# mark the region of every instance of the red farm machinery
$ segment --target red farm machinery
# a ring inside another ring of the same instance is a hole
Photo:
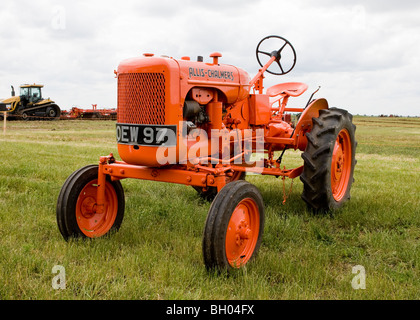
[[[66,240],[74,237],[91,238],[100,237],[119,229],[124,216],[125,200],[121,180],[131,178],[183,184],[194,188],[200,196],[212,201],[204,228],[202,247],[205,266],[209,269],[230,270],[243,266],[255,256],[261,244],[265,220],[263,199],[257,187],[244,179],[247,172],[278,177],[300,178],[303,184],[302,198],[310,210],[323,213],[340,208],[350,197],[355,161],[356,139],[352,115],[344,109],[330,108],[325,98],[314,99],[312,93],[307,104],[300,107],[288,107],[288,99],[304,94],[308,87],[305,83],[288,82],[270,86],[264,93],[263,80],[265,74],[284,75],[292,70],[296,62],[296,53],[290,41],[278,36],[268,36],[260,41],[256,50],[257,60],[261,68],[252,79],[245,71],[235,66],[220,63],[221,54],[216,52],[210,55],[212,61],[206,63],[201,56],[194,62],[188,57],[176,59],[148,54],[121,62],[116,73],[118,80],[118,108],[116,132],[120,162],[112,154],[100,157],[98,165],[90,165],[75,171],[65,182],[57,200],[57,221],[60,232]],[[282,157],[287,149],[302,150],[303,165],[292,169],[282,168]],[[254,159],[256,154],[264,154],[263,159]]]
[[[117,111],[115,108],[103,109],[98,109],[96,104],[92,104],[92,109],[85,109],[74,107],[69,111],[62,111],[61,118],[59,119],[66,120],[80,119],[109,120],[116,120],[117,116]]]

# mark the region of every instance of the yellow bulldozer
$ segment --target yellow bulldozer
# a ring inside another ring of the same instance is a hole
[[[0,119],[4,118],[4,112],[7,112],[7,118],[10,119],[35,120],[55,120],[60,119],[61,111],[58,105],[53,101],[48,98],[46,99],[42,98],[41,90],[44,85],[36,84],[26,84],[20,86],[20,93],[17,97],[13,86],[11,86],[12,89],[10,98],[0,101]]]

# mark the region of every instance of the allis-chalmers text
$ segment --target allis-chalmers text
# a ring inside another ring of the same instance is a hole
[[[234,80],[234,76],[233,72],[227,71],[223,71],[211,69],[195,68],[189,68],[189,77],[201,77],[206,78],[204,77],[219,79],[224,79],[233,81]]]

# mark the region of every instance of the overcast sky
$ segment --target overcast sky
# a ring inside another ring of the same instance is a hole
[[[0,36],[2,47],[0,54],[0,98],[10,97],[10,85],[18,86],[25,83],[40,83],[45,85],[43,95],[56,101],[62,109],[69,109],[73,106],[87,108],[94,104],[101,108],[116,107],[117,83],[113,73],[121,60],[149,52],[176,58],[201,55],[210,62],[209,53],[217,51],[223,54],[220,62],[240,67],[254,76],[258,70],[255,54],[256,45],[264,36],[276,34],[287,38],[293,45],[297,53],[297,64],[293,71],[283,76],[266,75],[265,87],[281,82],[298,81],[309,84],[308,93],[289,102],[294,106],[305,104],[311,93],[322,86],[316,97],[326,97],[331,106],[346,108],[354,114],[377,115],[381,114],[420,115],[420,0],[369,0],[363,1],[311,0],[244,0],[182,1],[136,0],[104,1],[2,0],[0,15]]]

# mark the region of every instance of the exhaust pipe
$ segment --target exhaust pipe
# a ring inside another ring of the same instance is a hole
[[[10,87],[12,88],[11,95],[12,97],[15,96],[15,91],[13,86]]]

